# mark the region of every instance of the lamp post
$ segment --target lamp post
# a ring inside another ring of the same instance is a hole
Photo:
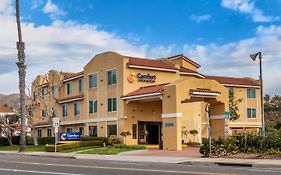
[[[260,82],[260,91],[261,101],[261,105],[262,121],[262,135],[265,136],[265,127],[264,112],[264,102],[262,101],[264,101],[263,97],[264,99],[263,94],[263,83],[262,68],[262,53],[260,52],[256,52],[258,53],[252,54],[251,53],[250,57],[254,62],[258,56],[259,60],[260,74],[259,78]]]

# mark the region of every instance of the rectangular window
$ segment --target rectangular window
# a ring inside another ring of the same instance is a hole
[[[116,98],[108,98],[108,112],[113,112],[117,111],[117,102]]]
[[[62,106],[62,113],[63,117],[66,117],[67,115],[67,106],[68,105],[64,104]]]
[[[52,137],[52,128],[48,128],[47,131],[47,137]]]
[[[41,113],[41,117],[44,118],[47,116],[47,112],[44,110],[42,110]]]
[[[256,109],[252,108],[247,108],[247,118],[256,118]]]
[[[97,126],[89,126],[89,135],[93,137],[97,137]]]
[[[56,85],[52,86],[52,93],[55,97],[56,93],[56,86],[54,86]]]
[[[72,132],[72,128],[70,127],[68,128],[66,128],[66,132]]]
[[[229,99],[233,99],[234,97],[234,87],[229,87]]]
[[[111,71],[107,71],[107,83],[108,85],[112,85],[117,83],[117,75],[116,70],[109,70]]]
[[[42,137],[42,129],[40,128],[37,129],[37,134],[38,138]]]
[[[79,129],[80,135],[84,135],[84,127],[79,127]]]
[[[117,125],[107,125],[107,136],[113,135],[117,135]]]
[[[256,98],[256,89],[252,88],[248,88],[247,91],[247,98]]]
[[[132,139],[137,139],[137,124],[132,124]]]
[[[42,87],[42,96],[45,96],[47,93],[47,87],[45,86],[46,87]]]
[[[67,95],[73,94],[72,93],[72,84],[71,83],[67,83]]]
[[[79,79],[79,92],[83,92],[84,90],[84,83],[83,79]]]
[[[35,99],[37,95],[37,91],[35,90],[33,93],[33,98],[35,101]]]
[[[97,100],[93,101],[94,100],[90,100],[89,103],[89,114],[97,113]]]
[[[89,75],[89,88],[92,88],[97,87],[97,74],[91,74],[93,75]]]
[[[80,115],[80,102],[75,102],[74,105],[74,115],[76,116]]]

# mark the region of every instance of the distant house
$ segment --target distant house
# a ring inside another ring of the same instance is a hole
[[[7,105],[0,105],[0,117],[1,117],[9,115],[14,115],[15,114],[15,110],[10,107]]]

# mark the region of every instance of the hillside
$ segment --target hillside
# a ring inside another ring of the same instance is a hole
[[[12,94],[8,95],[0,94],[0,104],[6,104],[12,107],[13,108],[18,109],[19,107],[19,94]]]

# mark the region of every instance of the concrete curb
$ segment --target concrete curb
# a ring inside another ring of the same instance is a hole
[[[25,155],[30,156],[41,157],[45,157],[60,158],[67,158],[78,159],[73,155],[61,155],[51,154],[49,155],[45,154],[41,154],[29,152],[12,152],[14,151],[8,152],[8,151],[6,152],[0,152],[0,154],[5,155]]]

